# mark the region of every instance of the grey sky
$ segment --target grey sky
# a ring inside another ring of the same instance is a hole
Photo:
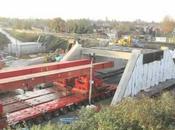
[[[140,19],[148,21],[158,21],[162,20],[165,15],[169,15],[173,17],[175,17],[175,4],[174,0],[1,0],[0,9],[0,16],[10,17],[27,18],[46,18],[61,17],[65,19],[80,18],[101,19],[105,19],[107,16],[109,20],[110,19],[123,20],[128,20],[132,21],[136,19]]]

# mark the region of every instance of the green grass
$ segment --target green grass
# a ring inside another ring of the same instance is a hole
[[[4,30],[6,31],[13,37],[14,37],[20,41],[25,42],[36,42],[39,36],[39,34],[35,33],[21,32],[20,32],[13,30]]]
[[[101,111],[97,113],[92,110],[88,110],[84,108],[79,112],[80,119],[74,123],[69,125],[59,124],[49,124],[45,126],[32,126],[34,127],[30,130],[175,130],[175,97],[169,93],[165,93],[159,97],[155,99],[147,98],[149,97],[144,97],[141,99],[127,98],[117,105],[112,107],[110,106],[102,108],[102,110]]]

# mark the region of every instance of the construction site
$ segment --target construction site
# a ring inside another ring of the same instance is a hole
[[[108,20],[108,17],[104,20],[84,19],[62,19],[61,17],[49,18],[24,19],[0,17],[0,130],[175,130],[175,20],[167,16],[160,22],[155,22],[143,21],[139,19],[134,21],[131,20],[127,21]]]
[[[44,121],[48,121],[63,114],[67,114],[68,111],[75,111],[79,106],[86,105],[92,105],[94,102],[108,98],[112,98],[111,105],[115,105],[123,99],[130,96],[134,97],[143,94],[150,96],[150,97],[160,93],[166,89],[173,89],[175,82],[175,65],[173,59],[172,51],[165,47],[159,50],[116,46],[86,48],[77,43],[63,56],[60,62],[47,63],[22,67],[3,69],[0,72],[0,86],[1,98],[0,111],[1,115],[0,122],[0,128],[2,129],[9,126],[13,129],[23,125],[24,121],[29,127],[33,124],[39,124]],[[15,95],[14,91],[20,91],[20,94]]]

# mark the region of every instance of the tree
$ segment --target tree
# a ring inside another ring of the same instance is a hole
[[[169,16],[165,16],[161,24],[162,31],[167,34],[167,33],[171,33],[175,27],[175,23],[174,19],[173,19]]]
[[[90,20],[84,19],[81,19],[77,20],[68,20],[66,23],[67,32],[72,33],[84,34],[85,33],[92,33],[93,31],[93,26]]]
[[[66,30],[68,33],[72,33],[73,31],[73,33],[77,32],[77,28],[78,26],[76,21],[74,20],[68,20],[66,23]]]
[[[92,33],[93,31],[93,26],[90,20],[85,19],[81,19],[77,21],[77,25],[78,25],[76,33],[82,34],[85,33]]]
[[[65,21],[63,19],[59,18],[54,18],[56,19],[50,20],[48,27],[49,25],[50,30],[54,31],[55,32],[65,32],[66,28],[65,30]]]
[[[17,29],[29,29],[29,31],[32,27],[32,25],[31,21],[26,19],[27,20],[21,19],[13,19],[11,22],[11,24],[12,28]]]

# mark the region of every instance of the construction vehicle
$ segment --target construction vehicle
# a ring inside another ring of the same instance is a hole
[[[131,46],[132,41],[132,37],[130,36],[123,36],[122,38],[118,39],[113,39],[111,43],[110,44],[110,45],[114,45],[125,46]]]
[[[124,37],[120,39],[117,41],[117,45],[124,46],[131,46],[132,39],[131,36],[124,36]]]
[[[93,83],[92,94],[92,101],[100,98],[104,99],[105,98],[113,95],[116,89],[116,85],[104,83],[104,74],[102,78],[98,75],[96,73],[100,70],[113,67],[113,63],[112,61],[93,63],[88,59],[80,59],[82,60],[68,61],[56,63],[45,63],[45,64],[29,66],[17,69],[5,70],[0,70],[0,92],[5,92],[14,90],[19,88],[24,90],[24,93],[22,95],[18,95],[7,97],[1,97],[0,102],[0,130],[8,126],[13,128],[18,127],[23,127],[24,122],[29,126],[33,124],[38,124],[45,120],[47,121],[54,117],[67,112],[67,111],[74,110],[77,106],[88,102],[89,96],[89,91],[90,83]],[[52,84],[52,88],[47,88],[36,90],[35,91],[35,87],[41,84]],[[94,81],[90,81],[91,78]]]

